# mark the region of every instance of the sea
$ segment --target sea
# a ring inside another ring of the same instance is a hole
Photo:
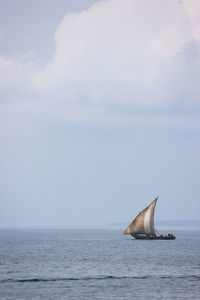
[[[176,240],[136,240],[130,236],[122,236],[122,230],[117,228],[89,229],[80,228],[38,229],[5,229],[0,229],[0,300],[16,299],[71,299],[85,299],[89,300],[102,299],[200,299],[200,230],[176,230],[170,231],[176,235]]]

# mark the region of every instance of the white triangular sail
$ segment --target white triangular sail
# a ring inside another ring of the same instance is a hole
[[[154,222],[154,212],[158,197],[152,202],[151,202],[149,206],[148,206],[140,213],[138,215],[126,229],[123,234],[142,234],[155,235]]]

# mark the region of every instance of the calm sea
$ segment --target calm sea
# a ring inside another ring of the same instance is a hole
[[[200,299],[200,230],[190,230],[173,231],[178,238],[174,241],[161,240],[149,241],[135,240],[129,236],[123,236],[121,230],[116,229],[88,230],[59,229],[53,230],[46,229],[26,230],[0,229],[0,299],[88,299],[163,299]]]

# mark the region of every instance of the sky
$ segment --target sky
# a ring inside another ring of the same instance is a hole
[[[200,0],[107,0],[103,1],[85,0],[0,0],[0,226],[99,226],[117,222],[130,222],[139,212],[159,195],[155,216],[156,220],[199,220],[200,203],[199,199],[200,151]]]

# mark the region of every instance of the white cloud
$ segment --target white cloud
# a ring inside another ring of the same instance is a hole
[[[109,123],[120,124],[162,123],[162,120],[171,120],[175,117],[169,114],[174,109],[178,111],[199,108],[200,87],[197,79],[200,74],[200,0],[151,0],[108,0],[92,6],[89,10],[74,14],[66,14],[56,31],[55,37],[56,51],[53,58],[45,67],[36,69],[31,63],[16,62],[4,58],[0,58],[0,79],[4,86],[8,86],[12,90],[13,86],[18,87],[19,95],[25,90],[31,94],[26,98],[36,98],[37,107],[36,111],[47,112],[46,117],[62,120],[66,122],[82,122],[108,124]],[[151,114],[154,109],[162,110],[162,114],[157,118]],[[185,114],[180,113],[175,123],[180,119],[186,120]],[[120,110],[125,111],[129,109],[133,110],[132,114],[121,113]],[[150,112],[148,118],[144,117],[143,110]],[[133,111],[140,108],[140,113]],[[44,98],[49,100],[44,102]]]
[[[145,106],[160,105],[172,99],[164,99],[159,87],[163,87],[164,81],[170,77],[179,66],[178,55],[184,51],[184,47],[193,41],[200,42],[200,35],[197,35],[197,9],[193,12],[193,7],[199,8],[200,3],[193,1],[193,6],[187,0],[181,4],[177,1],[172,0],[166,1],[110,0],[94,5],[91,9],[80,14],[69,14],[65,16],[57,30],[55,37],[56,45],[56,52],[53,59],[40,73],[35,84],[42,89],[63,88],[66,96],[78,98],[82,96],[92,102],[128,103],[137,106]],[[187,64],[187,61],[182,61],[182,64]],[[181,69],[179,76],[181,81]]]
[[[31,79],[33,79],[35,75],[34,70],[33,64],[30,62],[25,63],[2,56],[0,58],[0,86],[6,87],[7,86],[11,88],[14,86],[19,86],[21,83],[24,87],[26,83],[30,84],[31,83]]]

